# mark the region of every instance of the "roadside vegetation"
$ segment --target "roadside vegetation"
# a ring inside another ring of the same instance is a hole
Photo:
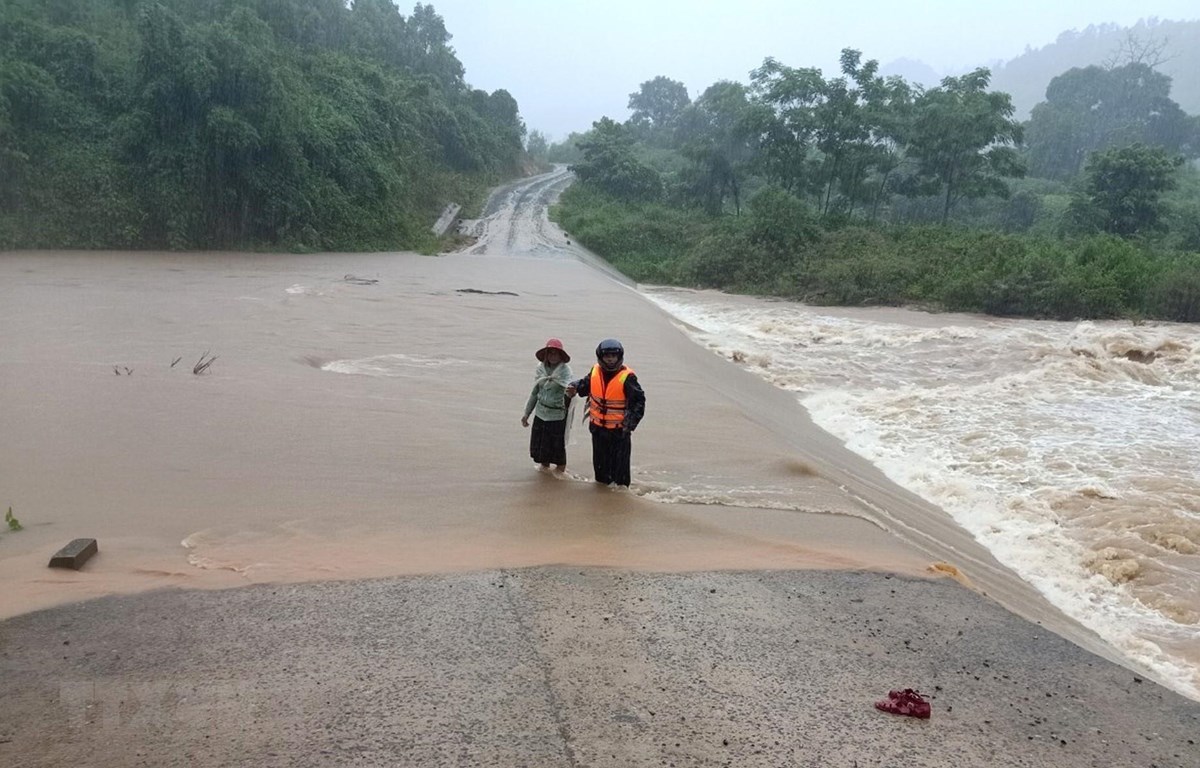
[[[878,64],[847,48],[836,77],[766,59],[746,83],[716,82],[692,101],[683,84],[659,75],[630,95],[628,122],[599,119],[590,131],[546,149],[548,159],[570,163],[578,179],[551,213],[570,234],[636,280],[780,296],[821,304],[915,305],[935,309],[1053,318],[1124,317],[1200,321],[1200,175],[1194,161],[1200,154],[1200,118],[1186,114],[1170,97],[1171,79],[1137,57],[1142,48],[1126,47],[1126,61],[1070,70],[1053,79],[1028,121],[1018,121],[1009,95],[991,90],[989,70],[979,69],[927,89],[878,73]]]
[[[8,0],[0,5],[0,248],[268,248],[354,250],[433,247],[430,225],[448,201],[477,205],[492,184],[521,170],[525,129],[515,101],[504,89],[488,93],[470,87],[449,43],[450,36],[432,6],[419,4],[405,17],[390,0],[173,0]]]

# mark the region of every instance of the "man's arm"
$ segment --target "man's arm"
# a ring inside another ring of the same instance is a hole
[[[636,374],[631,374],[625,379],[624,387],[626,402],[626,412],[622,427],[629,432],[634,432],[644,415],[645,405],[645,393],[637,379]]]
[[[566,393],[568,397],[576,396],[581,397],[587,397],[590,391],[589,381],[590,377],[590,372],[589,375],[575,381],[570,382],[566,389]]]

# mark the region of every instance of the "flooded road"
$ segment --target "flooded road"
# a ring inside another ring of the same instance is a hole
[[[921,573],[930,556],[899,543],[833,484],[814,476],[787,441],[751,412],[764,408],[776,420],[777,390],[702,350],[680,333],[662,311],[626,285],[591,267],[545,217],[546,205],[567,180],[561,171],[510,187],[495,196],[473,252],[427,257],[409,253],[321,254],[26,252],[0,254],[0,305],[6,307],[0,361],[0,487],[25,531],[0,534],[0,616],[97,595],[172,586],[224,587],[256,582],[336,579],[548,563],[576,563],[667,570],[743,567],[874,567]],[[536,362],[532,354],[550,335],[563,338],[581,376],[598,339],[619,336],[650,395],[649,415],[634,444],[634,489],[628,494],[592,487],[587,429],[575,429],[566,480],[540,474],[529,461],[520,416]],[[97,537],[101,553],[79,574],[45,568],[54,550],[77,537]],[[204,373],[192,373],[202,354],[217,358]]]
[[[549,564],[602,565],[662,572],[757,568],[854,568],[914,574],[951,573],[1021,614],[1113,659],[1120,654],[1062,614],[998,561],[948,515],[895,483],[813,423],[794,395],[693,342],[677,320],[611,272],[544,218],[547,206],[569,180],[558,171],[500,189],[475,227],[480,238],[468,252],[429,257],[409,253],[319,254],[25,252],[0,255],[0,301],[6,308],[0,375],[1,488],[26,530],[0,537],[0,616],[104,594],[172,586],[225,587],[252,583],[327,580]],[[552,335],[563,340],[581,376],[599,338],[619,337],[648,394],[647,416],[634,440],[632,488],[626,493],[593,484],[586,428],[575,429],[564,479],[535,471],[519,421],[536,362],[532,354]],[[100,554],[80,573],[47,570],[45,563],[59,546],[84,535],[99,539]],[[206,353],[217,360],[201,375],[191,368]]]

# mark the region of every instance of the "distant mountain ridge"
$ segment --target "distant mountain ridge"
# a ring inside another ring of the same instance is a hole
[[[1200,20],[1184,21],[1166,21],[1148,18],[1128,28],[1113,24],[1090,25],[1082,31],[1072,30],[1061,33],[1055,42],[1038,49],[1033,49],[993,69],[992,89],[1010,93],[1021,119],[1028,118],[1031,109],[1045,99],[1045,88],[1053,78],[1071,68],[1105,64],[1115,60],[1117,64],[1129,63],[1127,57],[1122,58],[1122,49],[1130,43],[1151,49],[1161,47],[1155,69],[1173,78],[1171,98],[1190,114],[1200,114]]]
[[[880,67],[880,73],[884,76],[899,76],[908,82],[916,84],[929,88],[937,86],[944,76],[931,66],[920,60],[904,57],[887,63]]]
[[[992,70],[991,88],[1011,94],[1019,119],[1027,120],[1033,107],[1044,100],[1046,88],[1052,79],[1072,68],[1128,62],[1121,52],[1130,44],[1150,49],[1162,48],[1157,57],[1163,59],[1154,68],[1173,79],[1171,97],[1186,112],[1193,115],[1200,114],[1200,19],[1187,21],[1166,21],[1152,18],[1142,20],[1129,28],[1114,24],[1090,25],[1083,30],[1063,31],[1054,42],[1039,48],[1027,48],[1023,54],[1000,64],[984,64]],[[929,87],[936,86],[944,75],[923,61],[909,58],[901,58],[883,65],[880,70],[883,75],[898,75],[913,83]]]

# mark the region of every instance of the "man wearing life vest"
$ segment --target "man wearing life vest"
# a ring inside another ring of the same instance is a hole
[[[598,483],[630,486],[631,435],[644,415],[645,395],[634,372],[623,363],[624,351],[620,342],[614,339],[604,339],[596,348],[597,362],[586,377],[570,383],[566,390],[567,397],[579,396],[589,398],[589,428],[592,435],[594,477]]]

